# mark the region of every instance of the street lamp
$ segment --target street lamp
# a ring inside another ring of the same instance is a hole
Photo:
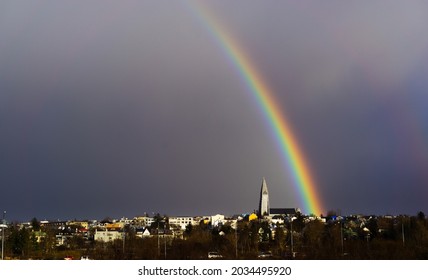
[[[2,224],[0,226],[2,230],[2,244],[1,257],[3,261],[4,259],[4,244],[5,234],[5,230],[7,227],[7,225],[5,223],[5,219],[6,211],[3,211],[3,215]]]
[[[165,217],[161,219],[160,220],[160,216],[157,222],[157,234],[158,252],[158,257],[160,260],[161,254],[161,250],[160,233],[159,235],[160,229],[160,222],[163,221],[163,227],[162,238],[164,242],[164,255],[165,259],[167,258],[166,241],[165,233],[166,229],[166,224],[167,218]]]
[[[291,217],[290,220],[291,220],[290,223],[291,240],[291,256],[294,260],[294,250],[293,235],[293,229],[292,224],[293,226],[293,220],[298,219],[295,217]]]
[[[126,237],[125,224],[123,226],[123,245],[122,243],[123,249],[123,257],[125,260],[125,241]]]
[[[238,220],[236,220],[235,227],[235,258],[238,259]]]
[[[160,241],[159,237],[160,239],[159,232],[159,221],[158,219],[157,226],[157,237],[158,253],[158,258],[160,258]]]
[[[164,247],[164,251],[165,259],[167,259],[167,250],[166,243],[165,230],[166,222],[166,218],[163,219],[165,219],[164,222],[163,231]]]
[[[343,229],[343,223],[341,219],[340,224],[340,230],[341,244],[342,258],[344,255],[344,244]]]

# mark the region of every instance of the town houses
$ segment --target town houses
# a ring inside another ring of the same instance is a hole
[[[110,259],[197,259],[216,258],[239,259],[269,258],[284,259],[344,259],[387,258],[386,252],[393,252],[392,258],[424,258],[428,253],[428,247],[419,244],[428,244],[428,222],[423,212],[419,212],[417,216],[397,215],[352,215],[342,216],[339,211],[330,211],[325,215],[304,214],[298,208],[270,207],[269,192],[264,178],[260,190],[259,209],[244,213],[231,215],[216,213],[205,215],[170,215],[155,213],[138,215],[132,218],[125,217],[113,218],[109,217],[99,220],[88,219],[58,220],[53,221],[33,219],[27,222],[11,222],[3,221],[1,229],[4,236],[5,252],[6,258],[15,259],[71,259],[75,258]]]

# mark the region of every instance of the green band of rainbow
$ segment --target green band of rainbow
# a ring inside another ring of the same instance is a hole
[[[213,36],[222,49],[233,64],[261,108],[273,131],[280,148],[283,157],[290,170],[301,200],[303,204],[303,211],[317,215],[321,214],[323,209],[321,201],[317,193],[315,184],[313,180],[307,164],[295,138],[288,122],[277,105],[272,92],[267,85],[263,78],[245,54],[243,50],[235,40],[220,25],[206,10],[199,6],[195,9],[196,5],[193,1],[190,7],[193,12],[205,26]]]

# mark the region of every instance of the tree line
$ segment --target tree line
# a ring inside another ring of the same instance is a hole
[[[94,229],[89,234],[89,238],[75,233],[77,228],[56,229],[41,227],[39,222],[34,217],[30,227],[24,227],[17,223],[12,224],[7,228],[4,253],[7,259],[63,259],[67,257],[79,259],[84,256],[94,259],[208,259],[208,252],[215,252],[224,259],[255,259],[259,258],[288,259],[428,259],[428,221],[424,213],[420,212],[415,216],[379,217],[374,216],[365,218],[363,222],[353,217],[338,219],[333,215],[326,216],[326,222],[316,219],[309,221],[304,216],[299,214],[292,219],[286,218],[284,223],[270,224],[267,220],[261,219],[252,220],[244,219],[238,222],[236,230],[229,223],[215,227],[202,221],[199,225],[193,226],[189,224],[180,237],[172,235],[173,228],[169,225],[167,217],[158,217],[149,228],[154,235],[146,238],[137,237],[135,228],[129,224],[123,228],[123,238],[107,242],[96,241],[93,237]],[[57,245],[57,235],[69,235],[64,244]],[[162,234],[157,230],[163,228]]]

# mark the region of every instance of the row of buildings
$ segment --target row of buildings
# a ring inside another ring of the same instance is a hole
[[[239,221],[261,219],[268,221],[272,227],[279,224],[283,224],[286,220],[300,212],[297,208],[270,208],[269,201],[269,193],[265,179],[263,178],[261,186],[259,206],[258,210],[252,213],[237,215],[230,217],[220,214],[208,216],[176,216],[162,217],[158,215],[150,217],[149,215],[138,216],[131,219],[123,218],[113,220],[107,219],[100,221],[95,220],[89,221],[40,221],[40,229],[34,231],[37,242],[41,242],[45,238],[48,231],[55,232],[57,246],[66,245],[68,239],[77,236],[81,237],[87,240],[91,240],[107,242],[117,239],[122,239],[126,230],[132,230],[138,238],[144,238],[161,235],[176,238],[182,238],[187,227],[194,226],[205,225],[209,227],[215,228],[227,225],[235,230]],[[21,226],[29,228],[33,226],[31,222],[21,224]]]
[[[183,238],[183,234],[189,226],[193,227],[203,225],[210,228],[219,228],[225,224],[235,229],[239,221],[248,220],[253,220],[258,218],[257,214],[251,213],[230,217],[220,214],[209,216],[171,216],[167,217],[155,216],[150,217],[149,215],[138,216],[131,219],[124,218],[100,221],[95,220],[87,221],[40,221],[37,230],[32,222],[21,223],[20,226],[33,231],[37,242],[41,242],[45,239],[49,232],[55,233],[56,243],[57,246],[66,245],[68,240],[76,236],[84,238],[86,240],[92,240],[106,242],[112,241],[116,239],[122,239],[125,231],[128,232],[132,231],[137,238],[147,238],[160,235],[170,238]],[[275,223],[284,221],[283,219],[279,220],[274,218],[270,220]]]

